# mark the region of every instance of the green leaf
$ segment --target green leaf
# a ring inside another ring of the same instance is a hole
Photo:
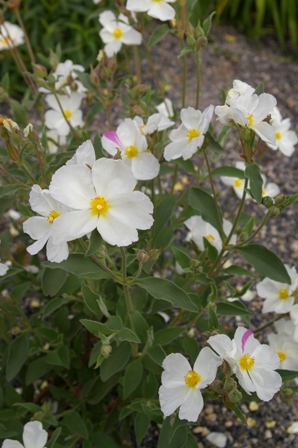
[[[208,310],[209,318],[208,322],[210,330],[212,331],[213,330],[218,329],[219,324],[218,319],[216,313],[214,309],[214,306],[209,306]]]
[[[158,235],[161,230],[167,223],[172,215],[173,210],[175,205],[175,195],[166,195],[162,200],[157,206],[155,210],[155,226],[154,230],[156,235]]]
[[[218,217],[217,210],[214,198],[203,190],[199,188],[191,188],[189,197],[191,205],[195,210],[199,211],[200,215],[202,216],[203,220],[208,222],[212,225],[219,231],[221,230],[222,226],[222,219]]]
[[[123,328],[118,332],[117,336],[120,341],[126,341],[130,342],[141,343],[140,339],[138,337],[132,330],[127,328]]]
[[[6,365],[6,378],[8,382],[12,380],[19,372],[27,360],[29,353],[29,341],[28,334],[26,331],[14,339],[11,343],[8,348],[8,353]]]
[[[41,311],[44,318],[51,314],[58,309],[69,302],[69,300],[68,298],[64,298],[58,297],[59,298],[50,299],[47,304],[43,307]]]
[[[26,374],[26,385],[30,385],[31,384],[42,376],[48,371],[50,370],[50,368],[46,361],[47,356],[43,356],[39,358],[32,361],[28,367]]]
[[[96,229],[92,231],[89,242],[89,245],[86,253],[85,256],[90,256],[97,252],[101,246],[102,242],[102,238],[97,229]]]
[[[292,381],[296,378],[298,377],[298,373],[297,371],[293,371],[289,370],[278,369],[277,371],[280,375],[282,377],[282,381],[284,382],[288,381]]]
[[[137,284],[144,289],[155,298],[168,301],[175,307],[181,308],[190,311],[195,312],[199,311],[197,307],[192,301],[188,295],[180,288],[172,282],[168,280],[156,277],[149,277],[147,278],[142,278],[137,280]]]
[[[93,143],[93,146],[95,151],[96,159],[102,158],[104,156],[103,151],[102,145],[100,137],[98,133],[96,133]],[[101,107],[102,109],[102,106]]]
[[[89,332],[93,334],[100,339],[101,335],[105,335],[107,336],[113,333],[113,330],[109,329],[106,325],[96,321],[85,319],[81,319],[80,322],[86,327]]]
[[[61,432],[62,428],[60,427],[58,428],[56,428],[54,432],[51,434],[51,438],[50,439],[47,443],[47,448],[53,448],[55,447],[55,443],[59,436]]]
[[[18,184],[9,184],[11,185],[6,185],[0,186],[0,198],[2,198],[4,196],[8,195],[12,197],[13,197],[16,192],[17,191],[22,188],[25,188]]]
[[[159,438],[157,448],[180,448],[184,447],[186,442],[188,433],[187,430],[187,422],[184,420],[180,420],[177,415],[173,421],[172,417],[167,417],[164,421],[161,429]]]
[[[74,433],[79,435],[85,439],[87,439],[89,435],[87,427],[85,423],[78,412],[71,412],[64,417],[63,422],[67,427],[71,433]]]
[[[277,255],[265,247],[261,245],[257,244],[249,244],[249,245],[236,248],[236,249],[245,259],[247,261],[254,266],[256,270],[261,277],[268,277],[271,279],[282,283],[291,284],[291,280],[287,271],[284,265]]]
[[[240,169],[234,167],[228,166],[220,166],[222,167],[218,167],[212,170],[212,176],[222,176],[233,177],[241,179],[244,179],[244,171]]]
[[[59,269],[55,269],[55,272],[51,269],[47,268],[45,268],[43,272],[41,281],[43,293],[47,296],[51,296],[51,297],[55,296],[62,287],[66,279],[67,274],[66,274],[65,270]]]
[[[149,329],[149,326],[147,322],[141,313],[135,310],[130,314],[130,317],[132,324],[134,330],[141,342],[146,342],[147,338],[147,333]]]
[[[29,411],[29,412],[33,414],[37,412],[41,411],[41,407],[33,403],[27,402],[29,403],[15,403],[13,406],[21,407]]]
[[[162,40],[165,36],[171,32],[171,30],[167,24],[163,24],[155,28],[148,41],[148,45],[150,49],[152,47],[156,44]]]
[[[239,266],[233,265],[225,269],[222,271],[226,274],[243,275],[251,277],[255,277],[253,276],[255,275],[246,269]]]
[[[180,247],[172,246],[172,249],[174,253],[176,260],[183,269],[185,269],[189,267],[190,261],[188,253],[184,248]]]
[[[162,366],[162,364],[166,356],[166,352],[163,350],[161,346],[155,346],[148,349],[147,354],[152,361],[154,361],[157,365]]]
[[[244,304],[243,304],[239,301],[235,301],[233,302],[219,302],[217,305],[217,312],[219,315],[232,316],[238,316],[236,315],[243,316],[249,316],[249,312],[245,306]]]
[[[131,348],[129,342],[124,342],[117,347],[113,347],[110,357],[104,360],[100,367],[100,377],[103,382],[108,380],[116,373],[124,369],[130,357],[131,352]]]
[[[138,359],[134,361],[126,368],[123,380],[123,398],[125,399],[130,396],[133,391],[138,387],[142,378],[143,372],[143,367],[142,360]]]
[[[82,278],[97,279],[110,279],[109,274],[108,274],[94,262],[91,258],[87,258],[83,255],[79,254],[71,254],[68,259],[59,263],[54,263],[47,261],[42,264],[51,269],[62,269],[75,275]]]
[[[83,283],[81,287],[81,290],[84,302],[89,311],[96,316],[102,315],[101,314],[97,300],[101,299],[100,298],[99,295],[94,292],[84,283]]]
[[[260,94],[264,93],[264,84],[262,83],[260,83],[256,88],[254,93],[258,95],[262,95]]]
[[[167,328],[157,331],[154,336],[154,345],[166,345],[168,344],[179,337],[179,335],[185,330],[182,328],[177,327],[175,328]]]
[[[138,447],[141,444],[142,440],[145,436],[150,425],[150,418],[146,415],[142,413],[138,413],[135,418],[134,420],[134,424],[137,442]]]
[[[260,167],[254,162],[246,166],[245,173],[245,177],[247,177],[250,181],[249,185],[251,193],[254,199],[259,203],[261,203],[262,199],[262,194],[263,180],[261,176],[261,174]]]
[[[224,150],[224,148],[217,142],[209,131],[207,131],[206,136],[206,140],[207,138],[208,145],[207,149],[215,152],[216,153],[222,153]]]

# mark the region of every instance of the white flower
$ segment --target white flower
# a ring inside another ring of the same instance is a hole
[[[182,156],[184,160],[189,159],[202,145],[212,117],[214,107],[211,105],[202,112],[191,107],[186,108],[181,110],[181,114],[180,115],[182,123],[177,129],[170,131],[169,138],[173,141],[165,147],[164,154],[165,159],[168,161],[176,159]]]
[[[216,115],[218,116],[218,120],[225,125],[230,125],[232,120],[232,116],[230,106],[231,102],[235,101],[241,96],[253,96],[255,89],[246,83],[239,80],[233,80],[233,88],[228,91],[226,98],[225,105],[221,106],[216,106],[215,111]]]
[[[279,368],[284,369],[298,371],[298,359],[297,355],[298,351],[298,344],[293,341],[288,335],[284,333],[280,333],[276,334],[271,332],[268,336],[269,345],[278,355],[280,360],[280,364]]]
[[[6,274],[9,269],[9,266],[5,263],[1,263],[0,261],[0,276],[2,276]]]
[[[147,12],[150,16],[158,19],[162,21],[172,20],[175,16],[175,12],[174,8],[167,3],[173,3],[177,0],[127,0],[126,9],[130,11],[139,12]]]
[[[211,336],[207,341],[214,350],[221,356],[223,360],[227,361],[242,387],[247,393],[256,392],[259,398],[265,401],[271,400],[274,394],[280,389],[282,382],[280,375],[274,370],[279,367],[280,361],[278,355],[267,345],[259,343],[254,337],[252,331],[238,326],[232,341],[227,335],[219,335]]]
[[[23,30],[17,25],[13,24],[9,22],[6,21],[0,25],[0,51],[2,50],[6,50],[10,48],[18,46],[24,43],[25,42]]]
[[[293,434],[298,433],[298,421],[294,421],[296,422],[293,422],[287,430],[288,433]]]
[[[273,198],[277,196],[280,192],[280,190],[279,186],[275,183],[272,182],[266,183],[266,177],[265,175],[261,175],[263,180],[262,195],[262,197],[266,197],[267,196]]]
[[[73,64],[73,61],[68,59],[64,62],[58,63],[55,71],[53,75],[57,81],[56,81],[55,85],[55,89],[58,90],[65,87],[65,92],[69,95],[71,94],[71,90],[68,85],[70,78],[75,85],[76,92],[85,95],[87,88],[77,79],[78,75],[75,72],[75,70],[82,72],[86,71],[83,66],[78,64]]]
[[[121,13],[117,21],[115,14],[111,11],[105,11],[99,15],[99,21],[104,28],[99,32],[100,37],[105,44],[104,50],[106,54],[109,58],[120,51],[122,44],[131,45],[140,45],[142,41],[142,35],[137,31],[129,25],[128,18]]]
[[[24,129],[23,132],[25,138],[26,136],[26,139],[33,130],[33,126],[30,122]]]
[[[93,0],[94,5],[95,4],[99,4],[102,0]]]
[[[30,217],[24,222],[23,227],[24,232],[29,234],[32,239],[38,241],[27,247],[27,251],[32,255],[37,254],[47,243],[46,250],[48,260],[54,262],[60,262],[66,259],[69,255],[67,242],[61,240],[58,245],[53,242],[54,230],[54,224],[69,208],[60,203],[53,198],[48,190],[43,190],[37,185],[33,185],[30,193],[29,200],[32,209],[41,216]]]
[[[241,199],[243,195],[245,183],[245,178],[239,178],[228,176],[221,176],[221,179],[225,185],[232,187],[236,195],[239,199]],[[236,168],[242,171],[243,171],[243,175],[244,177],[245,163],[241,161],[237,162],[236,163]],[[249,194],[248,196],[247,194],[246,199],[250,199],[250,198]],[[249,189],[249,184],[248,187]]]
[[[92,143],[91,140],[86,140],[83,144],[79,146],[75,153],[73,157],[66,162],[66,165],[81,165],[86,166],[90,168],[92,168],[93,165],[96,159],[94,148]]]
[[[56,129],[46,130],[47,141],[47,145],[48,151],[50,154],[54,154],[58,152],[58,150],[59,146],[64,145],[65,145],[66,141],[66,136],[62,135],[58,135],[57,131]]]
[[[267,144],[271,149],[275,150],[279,149],[284,155],[289,157],[293,154],[295,150],[294,146],[298,143],[298,137],[295,132],[290,130],[291,123],[289,118],[283,119],[277,107],[276,106],[271,114],[271,118],[270,123],[273,127],[275,131],[276,145]]]
[[[148,117],[147,124],[144,124],[144,122],[142,118],[138,116],[134,117],[134,119],[133,120],[140,129],[142,134],[147,135],[147,134],[151,134],[156,131],[162,131],[174,125],[175,123],[162,113],[156,113]]]
[[[172,102],[170,99],[166,98],[165,101],[156,106],[156,108],[159,112],[163,114],[169,118],[173,118],[174,116],[174,114]]]
[[[164,370],[161,378],[162,384],[159,390],[160,407],[165,417],[170,416],[179,406],[179,418],[193,422],[197,421],[199,415],[203,408],[204,403],[202,395],[200,390],[207,387],[213,382],[216,376],[217,369],[221,361],[207,346],[200,351],[192,369],[187,359],[181,354],[176,353],[168,355],[164,360],[162,366]]]
[[[293,340],[298,343],[298,304],[294,304],[290,311],[290,317],[294,326],[294,330],[292,334]]]
[[[63,241],[68,241],[81,237],[97,228],[103,239],[111,245],[126,246],[138,240],[137,228],[143,230],[151,227],[153,222],[151,214],[154,206],[146,195],[138,191],[133,191],[137,182],[134,178],[129,168],[120,160],[102,158],[94,162],[92,169],[82,165],[72,165],[64,166],[54,173],[50,186],[50,191],[53,197],[74,210],[62,215],[54,222],[55,230],[55,243],[58,244]]]
[[[50,129],[56,129],[58,136],[66,136],[70,133],[70,128],[65,118],[66,117],[70,124],[74,127],[83,126],[84,124],[82,117],[82,112],[80,108],[83,97],[81,94],[74,92],[69,96],[58,96],[59,101],[64,112],[64,116],[54,95],[47,95],[45,99],[48,105],[52,109],[45,111],[45,125]]]
[[[132,119],[127,118],[118,126],[117,131],[109,131],[104,133],[102,139],[102,144],[104,149],[114,157],[119,149],[123,161],[129,166],[135,178],[139,180],[149,180],[154,178],[158,175],[160,167],[159,163],[156,157],[148,150],[148,146],[146,138],[142,133],[138,125],[132,120]]]
[[[43,428],[41,422],[37,421],[32,421],[25,424],[23,432],[23,446],[20,442],[9,439],[4,440],[3,445],[2,443],[2,448],[44,448],[47,442],[48,436],[47,432]]]
[[[269,278],[265,278],[260,282],[256,285],[257,292],[260,297],[265,299],[263,306],[263,313],[271,312],[275,312],[281,314],[289,312],[294,303],[295,299],[294,294],[298,286],[298,275],[294,267],[290,268],[288,265],[284,265],[290,277],[291,281],[290,285],[273,280]]]
[[[202,251],[205,249],[204,244],[204,238],[206,238],[210,244],[216,248],[218,252],[222,249],[222,241],[219,233],[216,228],[209,223],[204,221],[201,216],[192,216],[192,217],[185,221],[185,225],[190,231],[187,236],[187,240],[193,240],[197,247]],[[232,228],[232,224],[227,220],[223,220],[223,230],[226,236],[229,235]],[[231,239],[229,244],[236,244],[236,235],[233,235]]]

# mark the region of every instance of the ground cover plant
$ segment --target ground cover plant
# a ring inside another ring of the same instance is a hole
[[[0,435],[4,447],[111,447],[140,446],[153,429],[159,433],[157,447],[194,447],[198,444],[193,430],[198,424],[205,402],[221,401],[247,424],[239,406],[243,401],[268,402],[278,394],[288,402],[296,391],[298,331],[297,270],[264,246],[254,241],[269,219],[274,219],[298,200],[297,194],[289,196],[262,174],[262,159],[265,151],[281,151],[285,157],[291,157],[298,141],[288,119],[282,118],[274,97],[261,86],[235,80],[223,97],[222,104],[200,110],[200,53],[208,42],[213,14],[209,4],[195,1],[127,1],[114,5],[97,1],[98,29],[95,34],[100,50],[94,57],[94,65],[85,68],[80,60],[63,58],[64,42],[56,42],[50,53],[39,58],[27,34],[25,22],[13,23],[14,18],[22,18],[22,5],[17,2],[5,2],[4,17],[0,30],[2,57],[12,58],[24,81],[26,91],[22,100],[15,99],[9,72],[1,80],[1,103],[7,111],[0,117],[1,153],[0,209],[4,216],[1,236],[1,384]],[[176,60],[182,67],[181,105],[173,105],[167,95],[167,84],[158,76],[154,62],[154,47],[169,34],[176,36],[182,46]],[[252,325],[247,304],[253,284],[263,300],[264,324],[257,328]],[[193,58],[197,68],[197,82],[193,107],[186,104],[187,69],[186,58]],[[225,165],[225,145],[229,138],[238,138],[239,157],[234,166]],[[139,56],[148,58],[152,75],[151,83],[145,83]],[[248,210],[257,203],[263,212],[262,218],[253,217]],[[99,113],[104,114],[102,127],[94,129],[94,121]],[[12,221],[20,234],[13,238],[8,223]],[[263,331],[269,324],[272,330],[264,344]],[[273,321],[268,322],[267,313],[274,313]]]

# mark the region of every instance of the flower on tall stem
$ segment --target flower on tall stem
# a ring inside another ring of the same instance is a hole
[[[8,50],[24,43],[25,41],[24,34],[23,30],[17,25],[6,21],[0,25],[0,51],[4,50]]]
[[[229,364],[243,389],[249,394],[255,391],[259,398],[265,401],[271,400],[275,393],[279,391],[282,384],[282,380],[279,374],[275,370],[279,368],[280,362],[279,356],[267,344],[261,344],[254,336],[252,331],[243,327],[238,327],[232,340],[226,335],[219,335],[211,336],[207,342],[218,355]]]
[[[280,150],[281,153],[288,157],[289,157],[293,154],[295,150],[295,146],[298,142],[298,137],[296,133],[290,129],[291,123],[289,118],[283,119],[278,108],[276,107],[272,110],[271,116],[270,125],[274,128],[276,140],[276,145],[271,145],[273,144],[268,143],[269,148],[276,150]]]
[[[160,407],[165,417],[170,416],[179,406],[179,418],[187,420],[191,422],[196,422],[203,408],[204,403],[201,390],[209,386],[215,380],[218,366],[222,363],[221,359],[212,352],[209,347],[204,347],[200,352],[192,368],[187,359],[181,354],[177,353],[168,355],[164,360],[162,366],[164,370],[161,377],[162,384],[159,390]]]
[[[120,151],[121,158],[130,168],[134,177],[139,180],[150,180],[154,178],[158,175],[160,167],[159,163],[156,157],[150,152],[146,138],[142,133],[138,124],[134,120],[127,118],[119,125],[116,131],[108,131],[103,134],[102,141],[103,148],[111,155],[114,156]]]
[[[127,0],[126,8],[130,11],[139,12],[147,12],[148,15],[162,21],[167,21],[173,19],[175,16],[175,9],[167,3],[173,3],[177,0],[141,0],[143,1],[137,0]]]
[[[169,138],[173,141],[164,148],[164,156],[167,161],[174,160],[181,157],[185,160],[191,158],[194,153],[202,146],[205,138],[205,133],[207,132],[213,113],[214,107],[211,105],[202,112],[191,107],[182,109],[180,115],[182,123],[178,128],[170,132]]]
[[[50,108],[50,109],[45,112],[45,125],[50,129],[56,129],[58,136],[66,136],[70,133],[70,129],[69,122],[72,127],[79,127],[84,125],[83,116],[82,110],[80,108],[83,97],[80,93],[72,92],[70,96],[66,95],[57,95],[56,99],[56,96],[51,94],[46,96],[45,100]]]
[[[107,243],[121,247],[126,246],[138,240],[138,234],[137,229],[145,230],[150,228],[153,223],[152,213],[153,205],[146,195],[138,191],[133,191],[137,182],[130,170],[123,161],[102,158],[95,161],[92,168],[79,164],[63,166],[54,173],[49,189],[52,196],[74,210],[64,214],[55,221],[55,244],[79,238],[96,229]]]
[[[109,59],[121,50],[122,44],[129,45],[140,45],[142,41],[142,35],[137,31],[129,25],[128,18],[122,14],[119,15],[118,20],[112,11],[103,11],[99,16],[99,21],[103,28],[99,33],[100,36],[105,45],[104,50]]]

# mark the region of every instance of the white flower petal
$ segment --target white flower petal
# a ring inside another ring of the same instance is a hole
[[[44,448],[48,438],[48,434],[47,433],[43,428],[41,422],[35,421],[27,423],[24,427],[23,436],[24,447],[27,448]]]
[[[179,414],[179,418],[184,419],[191,422],[196,422],[203,408],[204,404],[202,395],[199,389],[190,388],[187,396],[183,402],[180,407]]]

